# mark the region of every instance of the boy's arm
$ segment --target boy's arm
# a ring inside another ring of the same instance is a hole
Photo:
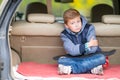
[[[93,25],[91,25],[89,29],[86,37],[87,37],[87,43],[85,44],[86,46],[86,54],[93,53],[95,53],[97,51],[98,45],[98,41],[96,40],[96,36],[95,29]],[[92,43],[90,44],[94,46],[89,46],[90,42],[94,42]]]
[[[83,55],[81,54],[85,53],[85,44],[79,44],[75,45],[68,37],[61,33],[61,40],[62,38],[64,48],[67,53],[73,56]]]

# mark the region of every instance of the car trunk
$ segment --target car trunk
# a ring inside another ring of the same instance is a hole
[[[102,76],[95,75],[89,74],[82,74],[60,75],[58,74],[57,61],[53,59],[53,57],[66,54],[65,50],[64,52],[63,44],[60,38],[60,33],[64,28],[62,23],[55,22],[53,23],[34,23],[23,21],[17,21],[13,23],[12,24],[12,30],[10,33],[10,44],[13,51],[16,51],[13,53],[12,51],[13,58],[12,56],[13,62],[13,74],[17,74],[15,76],[20,79],[43,79],[50,79],[48,78],[57,79],[64,79],[79,79],[78,77],[82,77],[81,79],[86,79],[90,78],[91,79],[95,78],[100,79],[111,79],[115,78],[116,80],[119,78],[120,78],[118,74],[120,73],[118,70],[120,67],[120,60],[119,62],[120,55],[119,57],[120,49],[120,36],[118,30],[119,32],[119,25],[117,25],[117,27],[113,28],[117,24],[111,24],[111,26],[107,24],[101,23],[91,23],[95,26],[98,42],[99,40],[99,44],[103,51],[108,51],[114,49],[116,49],[116,53],[113,55],[109,57],[110,64],[109,68],[104,70],[104,75]],[[117,31],[114,33],[112,30],[113,30]],[[112,34],[111,31],[113,32]]]

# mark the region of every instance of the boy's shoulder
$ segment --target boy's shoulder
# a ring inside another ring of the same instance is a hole
[[[62,34],[68,34],[68,32],[65,28],[61,33]]]
[[[87,26],[87,28],[91,26],[93,24],[87,23],[86,22],[85,29]]]

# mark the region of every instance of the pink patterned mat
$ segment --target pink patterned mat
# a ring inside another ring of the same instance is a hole
[[[42,77],[52,77],[65,78],[80,77],[88,78],[91,79],[95,78],[102,79],[117,78],[120,79],[120,65],[117,65],[111,66],[107,69],[104,70],[104,75],[100,76],[102,75],[87,74],[77,74],[63,75],[59,75],[57,71],[58,67],[57,69],[57,64],[41,64],[33,62],[24,62],[20,64],[19,64],[17,72],[25,76],[29,76]]]

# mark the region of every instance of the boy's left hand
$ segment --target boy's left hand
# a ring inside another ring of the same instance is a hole
[[[96,40],[92,37],[90,41],[88,43],[88,47],[97,46],[98,46],[98,40]]]

